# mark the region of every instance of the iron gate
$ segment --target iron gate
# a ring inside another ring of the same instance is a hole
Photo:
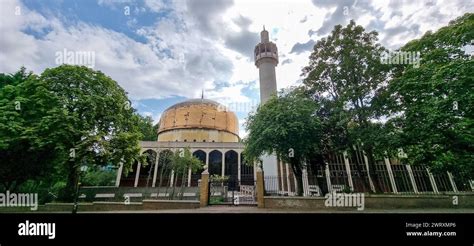
[[[209,180],[209,205],[257,205],[256,198],[256,185],[254,180],[239,180],[235,177],[231,177],[226,180]]]

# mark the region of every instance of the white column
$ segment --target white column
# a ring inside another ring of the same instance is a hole
[[[295,187],[295,189],[294,194],[297,195],[298,187],[298,185],[296,177],[293,172],[293,176]]]
[[[155,165],[153,178],[152,187],[155,187],[156,185],[156,181],[158,168],[159,162],[160,152],[157,151]]]
[[[191,168],[188,169],[188,173],[187,186],[190,187],[191,185],[191,178],[192,172]]]
[[[414,177],[412,169],[410,165],[405,165],[407,169],[409,176],[410,179],[413,187],[413,189],[415,193],[419,193],[417,186],[416,181]]]
[[[398,190],[395,181],[392,169],[391,168],[390,160],[388,158],[384,157],[384,160],[386,167],[389,178],[392,188],[393,193],[398,193]]]
[[[352,191],[354,191],[353,179],[352,178],[350,166],[349,160],[347,155],[347,151],[344,151],[343,154],[344,161],[347,175],[348,177],[348,183],[351,190]]]
[[[304,190],[303,195],[305,196],[309,196],[309,189],[308,174],[306,166],[305,167],[304,166],[302,171],[303,187],[303,192]]]
[[[139,178],[140,171],[141,167],[141,163],[138,163],[137,165],[137,169],[134,185],[134,187],[137,187]]]
[[[284,179],[283,166],[283,162],[280,160],[278,160],[280,168],[280,175],[279,180],[280,178],[281,184],[280,191],[284,191]]]
[[[120,183],[123,170],[123,164],[121,161],[118,169],[117,172],[117,173],[115,185],[115,187],[119,187]]]
[[[451,172],[447,172],[448,176],[450,182],[454,192],[457,193],[458,191],[457,187],[454,181],[454,178]]]
[[[206,152],[206,163],[205,166],[206,164],[206,169],[209,170],[209,152]]]
[[[255,183],[257,178],[256,177],[257,166],[255,162],[254,163],[253,168],[254,175],[254,179]]]
[[[436,182],[433,175],[428,168],[426,168],[430,182],[432,186],[434,194],[435,193],[439,193]]]
[[[375,188],[373,182],[371,178],[369,166],[368,159],[365,153],[363,153],[363,156],[366,167],[367,173],[368,178],[370,187],[373,192],[375,192]],[[375,173],[375,170],[374,171]]]
[[[222,166],[221,170],[222,176],[225,176],[225,153],[223,149],[222,152],[222,159],[221,168]]]
[[[325,170],[327,185],[329,194],[330,193],[332,193],[332,188],[331,179],[330,179],[331,177],[329,168],[329,164],[326,164],[325,166]],[[321,186],[320,188],[322,188]]]
[[[174,182],[175,174],[174,170],[171,170],[170,177],[170,187],[173,187],[174,186]]]
[[[238,166],[238,181],[240,184],[241,176],[241,153],[237,152],[238,156],[238,164],[237,162]]]
[[[290,185],[289,170],[289,166],[288,163],[285,163],[286,167],[286,175],[287,185],[287,189],[288,195],[290,195],[290,191],[291,193],[290,188],[291,188]]]

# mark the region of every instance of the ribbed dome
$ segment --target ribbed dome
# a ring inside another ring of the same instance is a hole
[[[176,104],[163,111],[160,121],[160,126],[158,132],[159,136],[162,133],[169,131],[183,129],[190,129],[215,130],[227,132],[233,134],[238,138],[238,120],[235,113],[227,110],[224,105],[220,104],[217,102],[207,99],[192,99]]]

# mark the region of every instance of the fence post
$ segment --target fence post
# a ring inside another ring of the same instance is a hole
[[[390,160],[386,157],[384,157],[384,160],[386,167],[389,178],[392,188],[392,192],[396,194],[398,191],[394,177],[393,172],[391,166]]]
[[[351,172],[349,160],[347,155],[347,151],[344,151],[343,154],[344,162],[348,179],[348,183],[351,191],[354,191],[354,187],[352,178],[352,174]]]
[[[200,207],[205,207],[208,205],[209,199],[209,174],[208,169],[207,169],[203,171],[201,175],[200,190]]]
[[[302,172],[303,186],[303,192],[304,190],[303,194],[304,196],[308,196],[310,195],[309,192],[309,187],[308,174],[306,166],[304,166],[302,171],[303,173]]]
[[[414,175],[412,169],[410,165],[406,165],[406,169],[407,169],[410,180],[412,184],[414,193],[419,193]]]
[[[435,193],[439,193],[436,182],[433,175],[429,169],[427,167],[426,170],[428,174],[429,179],[432,186],[433,192]]]
[[[329,165],[330,164],[326,163],[325,167],[325,171],[327,186],[329,194],[330,193],[332,193],[332,189],[331,176],[330,172]]]
[[[263,171],[261,167],[259,166],[257,169],[256,173],[257,179],[256,178],[257,184],[257,200],[258,208],[263,208],[265,207],[264,202],[264,193],[265,191]]]
[[[454,178],[451,172],[447,172],[449,180],[453,189],[453,192],[457,193],[458,191],[456,184],[454,181]]]

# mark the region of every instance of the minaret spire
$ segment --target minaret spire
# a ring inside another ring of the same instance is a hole
[[[202,93],[201,98],[203,101],[204,97],[204,90],[202,88]]]

